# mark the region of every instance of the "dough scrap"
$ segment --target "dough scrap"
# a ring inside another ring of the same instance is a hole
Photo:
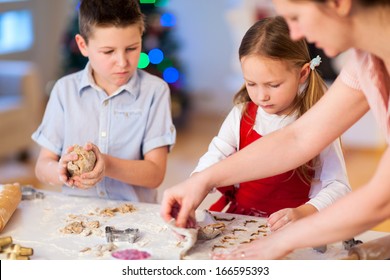
[[[136,211],[136,209],[133,204],[128,203],[126,203],[122,205],[117,207],[111,208],[104,208],[104,209],[100,211],[99,215],[104,216],[111,217],[115,216],[115,214],[119,212],[120,213],[124,214],[127,213],[131,213],[135,211]]]

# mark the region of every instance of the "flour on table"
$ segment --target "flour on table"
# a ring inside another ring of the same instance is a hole
[[[102,257],[105,255],[114,251],[119,247],[114,244],[115,243],[110,243],[106,244],[100,244],[93,247],[86,247],[81,250],[80,249],[80,253],[85,254],[91,254],[97,257]]]

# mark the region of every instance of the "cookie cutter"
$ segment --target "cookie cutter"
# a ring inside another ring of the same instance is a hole
[[[360,240],[356,240],[353,238],[348,240],[342,241],[342,244],[345,250],[349,250],[357,245],[362,244],[360,243],[364,243]]]
[[[31,185],[25,185],[21,187],[22,196],[22,200],[27,200],[42,199],[45,197],[44,193],[38,191]]]
[[[360,240],[356,240],[353,238],[351,239],[342,241],[343,248],[348,251],[349,250],[353,247],[359,244],[364,243]],[[319,246],[312,248],[316,251],[320,253],[325,253],[327,250],[327,245],[321,245],[323,246]]]
[[[139,229],[135,228],[128,228],[123,230],[115,229],[116,228],[110,226],[106,226],[105,228],[106,238],[107,242],[109,243],[117,241],[126,241],[130,243],[134,243],[139,236]]]

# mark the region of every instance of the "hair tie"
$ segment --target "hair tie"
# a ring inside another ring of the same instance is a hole
[[[318,66],[320,65],[322,61],[321,62],[321,58],[318,54],[316,57],[311,60],[310,65],[311,70],[313,70]]]

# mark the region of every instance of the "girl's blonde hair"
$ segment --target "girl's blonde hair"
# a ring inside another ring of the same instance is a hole
[[[278,16],[263,19],[257,22],[247,31],[242,40],[239,50],[239,56],[240,60],[244,57],[250,55],[254,55],[287,62],[294,67],[301,69],[305,64],[309,63],[311,59],[307,45],[304,40],[294,41],[290,38],[288,25],[282,17]],[[326,84],[315,69],[310,72],[302,92],[297,93],[291,113],[296,113],[298,118],[311,108],[324,94],[326,90]],[[234,104],[247,103],[250,98],[245,85],[234,95]],[[315,159],[310,162],[298,168],[300,174],[306,181],[312,181],[309,172],[316,162]],[[243,112],[246,112],[246,106],[243,106]]]

